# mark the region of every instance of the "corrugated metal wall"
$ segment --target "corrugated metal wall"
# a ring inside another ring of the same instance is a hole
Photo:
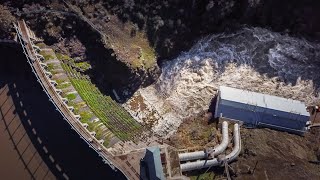
[[[224,100],[219,97],[215,111],[215,117],[217,118],[221,116],[226,118],[243,121],[246,126],[252,127],[261,126],[270,128],[289,132],[294,133],[301,134],[305,131],[304,128],[309,118],[308,116],[301,115],[293,113],[284,112],[272,109],[260,107],[254,105],[246,104]]]

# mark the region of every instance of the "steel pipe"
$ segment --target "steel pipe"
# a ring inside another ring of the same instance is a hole
[[[231,162],[237,158],[240,153],[241,149],[240,128],[239,130],[239,124],[235,124],[234,127],[234,147],[231,153],[226,156],[222,158],[216,158],[209,160],[202,160],[194,162],[185,163],[180,165],[182,172],[194,170],[198,169],[207,168],[212,166],[216,166],[221,165],[226,162]]]
[[[208,154],[211,154],[211,152],[213,156],[221,154],[227,147],[228,145],[229,140],[228,131],[228,122],[224,121],[223,120],[222,127],[222,142],[211,151],[207,153],[206,151],[198,151],[194,152],[184,153],[178,155],[180,161],[188,161],[192,160],[199,159],[207,158]]]

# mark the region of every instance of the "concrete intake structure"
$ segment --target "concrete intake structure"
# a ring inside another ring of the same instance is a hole
[[[213,153],[213,156],[221,154],[227,147],[228,145],[229,140],[228,131],[228,122],[224,121],[223,120],[222,127],[222,142],[218,146],[214,147],[214,149],[208,152],[204,151],[199,151],[187,153],[183,153],[178,155],[180,161],[188,161],[192,160],[199,159],[207,158],[209,154]]]
[[[231,153],[222,158],[216,158],[209,160],[202,160],[194,162],[185,163],[180,165],[182,172],[200,169],[204,168],[208,168],[212,166],[222,165],[223,163],[228,162],[228,163],[231,162],[236,159],[239,154],[240,154],[241,148],[240,129],[238,124],[235,124],[234,127],[234,147]]]

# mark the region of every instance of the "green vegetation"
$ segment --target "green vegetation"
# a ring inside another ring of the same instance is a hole
[[[106,147],[108,146],[110,142],[109,139],[105,138],[103,145]]]
[[[80,63],[75,63],[75,66],[81,69],[81,70],[85,70],[84,71],[89,69],[91,67],[89,63],[87,62],[78,62]]]
[[[96,133],[95,137],[98,139],[104,139],[103,145],[108,147],[111,139],[115,136],[112,132],[117,132],[117,136],[122,140],[126,140],[133,136],[137,129],[141,129],[140,128],[139,124],[134,121],[129,114],[125,111],[115,102],[113,102],[111,98],[106,96],[103,96],[93,84],[87,79],[86,79],[70,66],[63,64],[63,60],[65,62],[72,63],[72,67],[86,70],[91,66],[86,62],[75,63],[73,59],[65,55],[57,53],[56,55],[59,60],[61,60],[61,65],[68,74],[68,79],[56,79],[57,84],[57,88],[62,89],[72,86],[77,90],[81,97],[84,101],[77,103],[74,101],[77,97],[77,93],[71,93],[63,92],[61,96],[68,99],[68,106],[72,106],[74,109],[73,113],[81,115],[80,122],[88,124],[88,130]],[[48,64],[47,70],[53,73],[58,72],[56,64]],[[54,57],[54,54],[50,54],[49,52],[42,51],[41,53],[46,59],[50,59]],[[100,121],[94,121],[93,118],[96,117],[100,119]],[[109,109],[105,108],[109,107]]]
[[[154,67],[156,64],[156,53],[154,49],[154,48],[151,47],[148,41],[145,41],[146,38],[144,33],[142,32],[138,32],[132,42],[133,43],[132,47],[133,47],[136,49],[138,49],[138,55],[139,53],[138,59],[133,60],[132,63],[133,67],[141,67],[141,66],[147,69]]]
[[[101,139],[102,138],[103,132],[101,128],[97,127],[95,129],[96,134],[96,138],[99,139]]]
[[[58,74],[60,72],[58,70],[52,69],[54,70],[50,71],[52,74],[53,75]]]
[[[74,59],[73,59],[66,55],[64,55],[60,53],[56,53],[57,58],[60,60],[65,61],[70,61],[68,62],[73,63],[74,66],[84,71],[89,69],[90,67],[91,69],[91,65],[87,62],[75,62]]]
[[[44,59],[47,60],[55,59],[54,58],[54,56],[47,54],[45,56],[44,54]]]
[[[71,58],[69,56],[61,54],[62,53],[56,53],[56,57],[60,60],[71,60]]]
[[[88,122],[87,124],[89,125],[88,128],[89,131],[95,131],[99,128],[96,128],[97,126],[100,122]]]
[[[42,48],[46,48],[46,45],[43,43],[37,43],[36,46],[37,46],[42,49]]]
[[[68,98],[68,104],[69,106],[73,106],[74,108],[74,114],[79,114],[80,110],[80,109],[82,106],[82,104],[80,103],[74,103],[72,100],[71,102]]]
[[[4,39],[9,38],[7,37],[13,38],[12,29],[12,23],[16,21],[15,17],[12,15],[8,7],[3,5],[2,6],[2,2],[0,5],[0,39]]]
[[[40,51],[39,54],[43,56],[45,60],[49,60],[54,59],[54,56],[52,54],[48,53],[45,51]]]
[[[125,33],[119,34],[119,38],[113,39],[115,37],[110,37],[110,42],[118,57],[119,58],[123,60],[133,68],[142,68],[149,69],[155,66],[156,64],[156,54],[154,48],[150,46],[149,42],[145,36],[145,32],[138,31],[135,36],[129,36]],[[125,23],[129,27],[133,25],[127,23]]]
[[[214,179],[215,175],[213,172],[208,172],[198,175],[190,176],[190,180],[210,180]]]
[[[64,89],[71,86],[71,84],[67,82],[65,83],[58,83],[58,85],[56,87],[59,89]]]
[[[92,84],[90,80],[89,80],[71,67],[70,65],[62,64],[63,67],[68,74],[70,80],[73,86],[77,91],[83,100],[85,101],[92,111],[101,121],[110,130],[118,137],[122,140],[129,140],[141,130],[141,126],[118,104],[112,100],[110,96],[105,96]],[[98,132],[96,130],[97,134],[98,136]]]
[[[89,121],[93,116],[93,114],[87,111],[82,111],[81,113],[80,111],[81,121],[83,123],[88,123]]]
[[[63,79],[58,79],[55,81],[59,84],[64,83],[66,81]]]
[[[54,68],[54,64],[47,64],[48,70],[48,71],[52,71]]]
[[[141,55],[140,59],[142,62],[145,68],[146,67],[147,69],[154,66],[156,62],[154,59],[156,59],[156,57],[154,49],[148,48],[148,49],[143,50],[145,51],[141,51]]]
[[[74,93],[70,94],[67,94],[66,97],[68,100],[68,101],[72,101],[72,100],[76,99],[76,94],[72,94]]]

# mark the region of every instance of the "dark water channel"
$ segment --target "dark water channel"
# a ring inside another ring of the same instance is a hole
[[[18,117],[14,122],[19,124],[10,134],[21,131],[26,132],[23,138],[15,139],[10,139],[8,131],[2,118],[0,125],[1,129],[0,136],[1,141],[0,152],[3,152],[0,156],[0,169],[7,168],[9,172],[21,172],[19,179],[30,179],[24,174],[31,174],[36,170],[25,173],[21,168],[28,169],[24,166],[19,164],[23,163],[16,159],[26,159],[23,152],[30,147],[35,147],[35,150],[31,152],[30,158],[25,163],[27,167],[33,162],[32,158],[37,156],[39,162],[43,161],[48,168],[47,174],[53,174],[56,178],[61,179],[66,177],[70,179],[126,179],[119,171],[115,172],[107,165],[103,163],[101,158],[83,141],[55,109],[54,105],[48,100],[48,98],[33,74],[24,56],[19,48],[0,45],[0,86],[1,92],[4,98],[10,97],[13,109],[11,114]],[[15,151],[14,144],[20,143],[18,140],[28,138],[33,142],[20,151],[23,156],[19,158],[18,151]],[[18,165],[6,166],[7,162],[16,161]],[[7,111],[0,114],[1,115],[8,114]],[[9,179],[14,176],[7,177],[3,179]],[[3,102],[8,101],[2,98]],[[44,179],[50,178],[47,175]],[[47,152],[42,148],[46,148]],[[17,154],[16,156],[11,154]]]

